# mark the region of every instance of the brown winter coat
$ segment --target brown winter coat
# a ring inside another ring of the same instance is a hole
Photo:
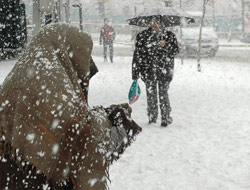
[[[81,32],[76,28],[65,24],[55,24],[46,27],[39,32],[33,39],[23,54],[5,80],[0,91],[0,140],[1,144],[10,144],[13,148],[9,156],[21,166],[23,161],[27,161],[31,164],[36,167],[37,171],[42,172],[52,184],[58,184],[70,178],[73,181],[74,189],[105,189],[108,167],[113,157],[112,154],[118,150],[120,154],[129,142],[124,145],[123,141],[124,137],[129,138],[129,130],[133,129],[133,135],[141,130],[128,113],[129,108],[119,107],[118,111],[112,107],[104,109],[103,107],[90,109],[87,104],[87,98],[89,78],[98,71],[91,59],[91,54],[93,43],[89,35]],[[117,118],[113,111],[123,113],[124,117],[117,119],[122,119],[122,129],[119,122],[113,123]],[[0,148],[0,156],[6,154],[6,147]]]
[[[2,86],[0,97],[0,118],[0,136],[4,141],[11,142],[12,146],[18,150],[17,155],[23,155],[25,160],[28,160],[47,176],[56,180],[61,180],[69,175],[65,169],[66,164],[71,162],[70,152],[61,153],[61,144],[65,144],[65,134],[68,130],[68,126],[79,123],[80,132],[88,129],[83,125],[86,123],[87,101],[79,81],[83,81],[87,79],[89,73],[91,54],[93,43],[91,39],[87,34],[79,32],[77,28],[71,27],[64,24],[56,24],[44,28],[35,36],[22,56],[7,77]],[[63,156],[63,163],[58,161]],[[60,163],[61,166],[57,167]]]

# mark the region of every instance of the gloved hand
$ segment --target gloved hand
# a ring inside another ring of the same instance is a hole
[[[167,76],[167,81],[170,82],[171,82],[173,78],[174,71],[171,67],[168,71]]]
[[[132,75],[132,80],[138,80],[139,78],[139,76],[137,75]]]

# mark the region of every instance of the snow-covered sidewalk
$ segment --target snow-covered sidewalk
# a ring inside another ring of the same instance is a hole
[[[220,47],[246,47],[250,48],[250,43],[246,43],[239,41],[241,40],[233,39],[229,41],[226,39],[219,39],[219,43],[218,41]]]
[[[250,189],[250,184],[249,180],[250,176],[250,121],[249,117],[250,113],[249,107],[250,103],[250,65],[247,63],[216,62],[207,60],[202,60],[202,72],[197,72],[196,67],[196,61],[192,60],[185,61],[184,65],[180,65],[180,60],[176,60],[175,76],[169,91],[172,107],[173,124],[167,128],[160,128],[160,121],[154,125],[148,125],[148,120],[146,114],[146,105],[145,88],[141,81],[142,94],[139,100],[132,106],[134,119],[143,127],[143,131],[132,146],[128,148],[119,161],[112,166],[110,171],[111,179],[111,190],[127,190],[132,189],[145,190],[244,190]],[[127,102],[127,95],[129,87],[131,83],[131,57],[121,57],[116,59],[114,64],[109,63],[103,64],[102,58],[94,57],[100,71],[92,80],[90,86],[90,105],[108,105],[114,103],[118,103]]]
[[[144,84],[140,81],[142,93],[138,101],[133,106],[133,118],[143,129],[142,133],[138,136],[135,142],[125,152],[118,161],[110,167],[111,190],[165,190],[250,190],[250,184],[250,108],[250,64],[242,62],[225,62],[206,59],[202,59],[202,72],[197,72],[196,60],[186,60],[182,66],[180,60],[176,59],[174,78],[169,91],[172,110],[173,124],[166,128],[160,128],[160,121],[153,125],[149,125],[146,113],[146,100]],[[103,63],[103,57],[93,57],[100,71],[90,82],[89,101],[91,106],[100,105],[107,106],[111,104],[128,102],[128,90],[132,82],[131,77],[131,57],[115,57],[114,63]],[[8,73],[15,61],[11,60],[0,62],[0,84]]]

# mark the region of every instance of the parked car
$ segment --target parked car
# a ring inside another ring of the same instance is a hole
[[[240,41],[246,43],[250,43],[250,33],[246,33],[245,35],[244,33],[244,36],[240,38]]]
[[[177,32],[177,37],[180,45],[181,47],[180,55],[182,55],[185,57],[197,57],[198,53],[199,41],[200,26],[202,13],[200,12],[186,12],[195,19],[195,23],[193,23],[187,26],[181,28],[177,27],[173,29],[176,34]],[[216,32],[213,27],[209,27],[205,25],[204,25],[202,29],[201,48],[201,56],[204,57],[213,57],[215,56],[217,52],[219,47],[218,42],[218,37]]]

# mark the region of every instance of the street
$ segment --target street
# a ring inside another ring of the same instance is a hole
[[[230,48],[229,44],[228,46],[223,46],[225,45],[220,46],[218,51],[215,57],[214,58],[210,58],[208,59],[223,61],[244,62],[248,62],[250,59],[250,47],[246,46],[248,45],[246,43],[244,48],[244,45],[243,47],[237,44],[232,44]],[[132,42],[124,43],[126,42],[116,42],[118,43],[114,43],[114,56],[133,56]],[[98,56],[102,56],[103,52],[103,46],[101,45],[99,45],[97,41],[94,41],[93,54],[93,55]]]
[[[224,60],[224,61],[241,62],[249,62],[250,58],[250,48],[248,47],[220,47],[215,57],[215,60],[220,60],[220,61]]]

